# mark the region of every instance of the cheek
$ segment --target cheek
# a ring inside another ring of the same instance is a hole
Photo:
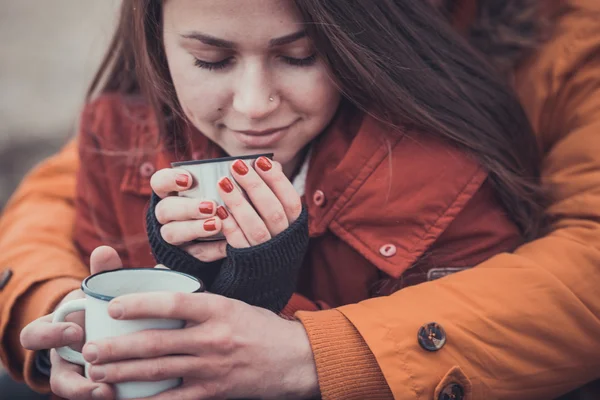
[[[170,51],[166,50],[169,68],[171,76],[178,100],[187,117],[194,122],[200,124],[204,121],[212,121],[220,117],[220,112],[217,110],[222,107],[223,97],[224,90],[218,79],[211,79],[207,77],[205,72],[194,66],[192,58],[187,53],[178,51]]]
[[[221,114],[219,110],[222,107],[218,95],[219,91],[211,87],[212,85],[203,84],[193,80],[179,80],[173,79],[178,100],[187,117],[193,122],[200,124],[204,122],[210,122],[218,119]]]
[[[292,107],[309,118],[313,122],[320,125],[327,124],[337,109],[340,101],[340,95],[338,90],[328,75],[324,67],[322,67],[307,75],[302,82],[297,81],[290,95],[292,99]]]

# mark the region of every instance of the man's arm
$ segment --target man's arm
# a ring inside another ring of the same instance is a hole
[[[8,204],[0,220],[0,271],[10,271],[11,276],[0,291],[0,359],[13,377],[19,380],[24,380],[33,388],[39,391],[48,391],[48,378],[40,374],[35,367],[35,352],[23,350],[19,340],[20,331],[30,322],[52,312],[57,303],[68,293],[78,288],[82,279],[89,274],[88,269],[81,261],[72,241],[72,232],[75,212],[73,202],[75,190],[76,171],[78,167],[77,145],[73,140],[57,155],[42,163],[26,177]]]
[[[548,235],[521,247],[513,254],[498,255],[468,271],[403,290],[391,296],[373,299],[336,309],[313,313],[298,312],[310,337],[318,369],[332,372],[319,377],[329,390],[323,398],[355,398],[345,385],[338,385],[347,377],[337,372],[357,361],[357,353],[374,356],[395,398],[410,399],[437,399],[441,392],[464,391],[466,400],[487,399],[531,400],[555,398],[600,376],[600,295],[600,104],[600,6],[589,0],[568,1],[573,7],[561,17],[555,38],[521,69],[516,81],[517,88],[544,150],[543,179],[552,197],[547,212],[552,221]],[[417,337],[420,326],[435,321],[445,328],[446,342],[438,351],[429,352],[420,346]],[[351,353],[346,346],[355,342],[356,350]]]

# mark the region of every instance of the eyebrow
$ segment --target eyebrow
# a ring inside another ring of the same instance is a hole
[[[207,45],[222,48],[231,49],[237,48],[235,42],[217,38],[200,32],[191,32],[186,34],[180,35],[184,38],[197,40]],[[277,38],[271,39],[269,42],[269,47],[274,47],[281,46],[292,43],[302,38],[306,37],[306,31],[303,30]]]

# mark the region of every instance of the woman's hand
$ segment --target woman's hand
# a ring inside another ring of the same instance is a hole
[[[244,190],[250,200],[250,203],[227,177],[220,179],[218,186],[219,193],[233,218],[229,214],[224,208],[220,207],[217,214],[222,221],[222,231],[230,245],[235,248],[243,248],[262,244],[286,230],[299,217],[302,210],[302,205],[300,197],[290,181],[285,175],[280,164],[265,157],[261,157],[256,160],[254,167],[250,167],[242,160],[235,160],[231,166],[231,172],[235,180]]]
[[[227,207],[220,207],[214,211],[219,218],[202,219],[197,210],[199,200],[168,196],[158,200],[177,189],[187,189],[191,183],[191,177],[176,170],[161,170],[154,175],[152,185],[156,195],[152,196],[147,216],[147,228],[150,245],[157,262],[177,271],[191,274],[202,280],[211,292],[243,301],[251,305],[262,307],[277,313],[283,309],[296,289],[297,278],[309,243],[308,222],[308,213],[303,209],[300,197],[278,163],[261,156],[256,162],[256,168],[248,166],[243,160],[236,160],[231,165],[231,173],[236,182],[246,191],[247,199],[229,177],[223,177],[218,183],[218,193]],[[206,225],[208,221],[225,235],[227,246],[211,243],[204,243],[189,245],[182,249],[182,244],[201,236],[206,236]],[[205,256],[210,253],[210,260],[197,255]]]
[[[200,199],[181,197],[172,194],[187,190],[192,186],[193,179],[189,172],[182,169],[172,169],[168,168],[156,172],[152,177],[150,183],[153,190],[161,199],[155,207],[155,218],[162,226],[160,233],[166,243],[180,247],[199,260],[205,262],[212,262],[225,258],[226,241],[220,241],[189,244],[196,239],[209,237],[218,233],[221,229],[221,220],[215,217],[216,209],[216,204],[212,201]]]
[[[51,349],[50,353],[51,369],[50,384],[52,392],[61,397],[71,400],[95,400],[99,399],[108,400],[115,398],[113,390],[108,384],[98,384],[87,379],[83,376],[83,367],[67,362],[58,355],[54,349],[65,346],[71,346],[79,350],[83,344],[84,335],[83,324],[84,320],[83,312],[70,314],[66,320],[70,322],[52,323],[52,314],[44,316],[28,324],[21,332],[21,343],[24,348],[36,351]],[[116,251],[111,248],[103,246],[98,248],[91,254],[90,265],[92,273],[117,269],[122,267],[121,261]],[[66,296],[59,305],[72,300],[84,297],[83,291],[77,289]]]
[[[172,193],[188,190],[192,184],[192,177],[187,171],[180,169],[166,169],[156,172],[151,179],[151,186],[155,193],[162,199],[155,208],[156,219],[162,225],[161,236],[169,244],[182,247],[187,252],[203,262],[212,262],[226,257],[225,241],[188,244],[195,239],[212,236],[220,231],[224,234],[229,244],[235,248],[244,248],[264,243],[287,229],[299,216],[302,210],[301,198],[283,172],[280,164],[261,156],[252,168],[243,161],[238,159],[231,164],[231,172],[235,180],[246,192],[250,202],[244,196],[232,183],[230,179],[225,177],[219,181],[218,190],[227,208],[221,206],[216,209],[214,202],[205,200],[171,196]]]
[[[84,358],[93,365],[89,370],[90,378],[96,382],[113,383],[128,381],[158,381],[166,379],[183,377],[183,385],[153,397],[152,400],[183,399],[246,398],[277,399],[309,398],[319,395],[316,370],[310,345],[303,327],[299,322],[285,320],[270,312],[235,300],[208,293],[187,294],[177,293],[130,294],[113,300],[109,306],[109,314],[114,318],[124,320],[148,318],[182,319],[188,321],[185,329],[144,331],[116,338],[108,338],[87,343],[83,350]]]

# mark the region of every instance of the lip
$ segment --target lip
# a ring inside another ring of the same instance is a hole
[[[265,130],[260,131],[254,130],[235,130],[236,133],[239,133],[252,136],[262,136],[271,134],[288,128],[291,124],[290,125],[283,127]]]
[[[238,140],[248,147],[259,148],[263,148],[272,146],[278,142],[285,134],[288,129],[295,124],[295,122],[285,127],[263,130],[233,130],[234,134]]]

